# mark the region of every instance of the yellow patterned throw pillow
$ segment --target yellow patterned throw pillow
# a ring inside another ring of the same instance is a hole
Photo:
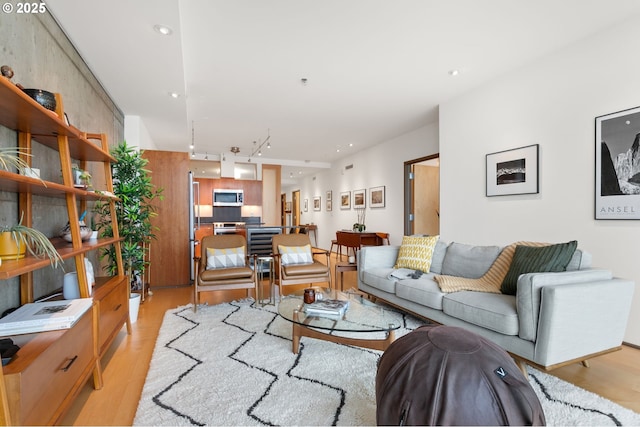
[[[433,255],[434,249],[439,238],[437,234],[436,236],[404,236],[394,268],[406,268],[425,272],[429,272]]]
[[[208,269],[242,267],[246,266],[244,246],[240,246],[242,247],[221,249],[209,248],[206,249],[207,255],[207,264],[206,269]]]

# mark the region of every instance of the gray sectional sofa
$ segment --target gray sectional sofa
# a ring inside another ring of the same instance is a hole
[[[438,323],[465,328],[493,341],[510,353],[526,373],[526,363],[547,370],[569,363],[582,361],[620,348],[627,322],[634,289],[633,281],[614,278],[609,270],[591,268],[591,255],[577,248],[564,272],[528,273],[518,276],[516,295],[471,291],[443,293],[434,279],[435,274],[473,278],[481,277],[491,266],[503,248],[496,246],[477,246],[455,243],[448,244],[440,239],[434,249],[430,271],[417,278],[392,277],[399,246],[381,246],[363,247],[358,256],[358,289],[406,311]]]

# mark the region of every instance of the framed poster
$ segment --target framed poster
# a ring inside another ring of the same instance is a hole
[[[347,210],[351,208],[351,192],[349,191],[344,191],[346,192],[341,192],[340,197],[340,209],[345,210]]]
[[[369,189],[370,199],[370,208],[376,208],[385,207],[385,186],[381,186],[377,187],[373,187]]]
[[[538,193],[539,189],[538,168],[539,168],[538,160],[539,144],[507,150],[486,155],[486,197],[494,196]]]
[[[640,219],[640,107],[596,117],[595,125],[595,219]]]
[[[321,209],[321,196],[314,196],[313,201],[313,210],[316,211],[320,211]]]
[[[355,190],[353,193],[353,204],[354,208],[365,208],[366,206],[366,190],[362,189],[363,190]]]

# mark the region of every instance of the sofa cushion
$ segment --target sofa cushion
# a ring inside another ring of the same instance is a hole
[[[441,274],[442,270],[443,261],[447,251],[448,243],[441,239],[438,239],[433,254],[430,268],[430,272],[437,274]]]
[[[491,266],[502,250],[499,246],[476,246],[452,242],[447,248],[443,262],[441,274],[469,278],[478,278],[484,275]]]
[[[508,271],[501,285],[501,293],[515,296],[517,289],[517,284],[518,278],[521,274],[539,272],[556,272],[565,271],[577,247],[577,241],[574,240],[566,243],[550,245],[538,247],[517,245],[515,250],[513,258]]]
[[[582,270],[587,269],[591,267],[592,258],[591,254],[585,251],[580,249],[576,249],[566,269],[567,271],[571,271]]]
[[[442,310],[442,300],[444,295],[447,295],[441,291],[437,283],[435,282],[433,274],[426,274],[417,279],[406,279],[397,281],[395,286],[396,292],[396,296],[437,310]]]
[[[393,268],[371,268],[361,272],[363,282],[370,286],[383,291],[394,294],[397,279],[389,278],[391,274],[394,270]]]
[[[402,242],[394,268],[406,268],[425,272],[429,272],[432,258],[435,246],[440,236],[403,236]]]
[[[519,323],[516,307],[516,297],[508,295],[488,293],[469,291],[463,291],[444,295],[442,300],[443,312],[448,315],[484,328],[492,330],[505,335],[518,335]]]

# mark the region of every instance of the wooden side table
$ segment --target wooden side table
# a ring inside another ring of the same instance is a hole
[[[338,277],[338,273],[340,273],[340,280],[339,282],[340,290],[343,291],[343,273],[350,271],[357,271],[357,263],[341,262],[337,262],[335,266],[336,286],[337,290]]]

